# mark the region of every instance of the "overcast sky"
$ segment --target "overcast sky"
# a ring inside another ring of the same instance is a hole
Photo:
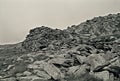
[[[90,19],[96,16],[105,15],[109,14],[110,13],[115,13],[120,12],[120,0],[0,0],[0,44],[3,44],[16,43],[24,40],[30,29],[33,28],[44,25],[45,26],[51,27],[54,28],[58,28],[62,29],[72,25],[74,24],[78,24],[88,19]]]

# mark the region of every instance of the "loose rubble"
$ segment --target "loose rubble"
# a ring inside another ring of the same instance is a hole
[[[63,30],[57,29],[53,29],[44,26],[35,28],[31,30],[24,41],[18,44],[12,45],[0,46],[0,81],[78,81],[78,80],[83,81],[87,81],[91,80],[96,81],[120,81],[120,13],[116,14],[112,14],[105,16],[101,17],[96,17],[91,20],[88,20],[78,25],[74,25]],[[79,79],[77,80],[71,80],[74,78]]]

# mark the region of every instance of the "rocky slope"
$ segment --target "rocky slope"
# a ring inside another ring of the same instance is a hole
[[[31,30],[24,41],[20,43],[14,45],[10,45],[0,46],[0,81],[120,81],[120,13],[116,14],[110,14],[106,16],[101,17],[96,17],[92,19],[82,23],[78,25],[74,25],[63,30],[57,29],[50,29],[52,28],[42,26]]]

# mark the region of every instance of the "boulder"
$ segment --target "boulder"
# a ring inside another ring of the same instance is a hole
[[[77,76],[81,76],[87,73],[89,73],[90,68],[91,67],[86,64],[83,65],[81,65],[79,69],[74,73],[76,77]]]
[[[119,66],[120,68],[120,58],[118,58],[115,62],[111,63],[111,66]]]
[[[44,71],[34,70],[34,73],[38,76],[46,80],[51,79],[51,76],[49,75]]]
[[[29,69],[38,70],[43,70],[44,67],[47,63],[43,61],[36,61],[32,64],[29,64],[27,68]]]
[[[101,71],[103,72],[98,72],[94,73],[94,76],[98,78],[103,79],[103,81],[108,81],[109,79],[109,75],[111,74],[107,71]]]
[[[90,65],[91,67],[91,71],[92,71],[97,67],[105,63],[106,61],[101,55],[97,54],[92,54],[85,59],[85,63]]]
[[[35,61],[34,63],[28,66],[28,68],[33,68],[31,69],[43,71],[45,72],[54,79],[57,80],[63,78],[64,78],[64,76],[61,72],[59,68],[58,68],[52,64],[42,61]],[[34,67],[34,65],[35,65],[35,66]],[[46,75],[44,77],[47,75],[43,74]]]
[[[11,78],[1,79],[0,80],[1,81],[16,81],[16,79],[12,77]]]
[[[58,79],[64,78],[64,74],[62,73],[61,73],[60,69],[53,65],[54,64],[49,64],[49,63],[45,65],[44,70],[46,72],[55,80],[60,80]]]
[[[28,71],[25,71],[23,74],[23,75],[30,76],[32,73]]]
[[[120,67],[112,64],[116,64],[115,63],[118,59],[118,57],[117,57],[113,59],[111,59],[111,60],[104,63],[100,65],[93,69],[93,72],[100,72],[104,70],[105,70],[105,68],[109,67],[107,66],[111,66]]]
[[[69,67],[69,69],[67,73],[67,74],[71,75],[75,73],[80,67],[79,65],[77,66],[75,66]]]
[[[86,56],[76,55],[76,57],[80,64],[83,64],[85,62]]]
[[[117,55],[115,52],[114,55],[111,51],[107,51],[107,53],[102,56],[106,59],[104,60],[107,60],[108,61],[116,57]]]
[[[73,60],[71,59],[59,58],[54,58],[50,60],[49,59],[48,63],[56,64],[64,66],[71,66],[73,64]]]
[[[37,65],[33,64],[29,64],[27,68],[30,69],[42,69]]]
[[[25,72],[27,69],[27,65],[23,64],[25,63],[19,63],[21,64],[16,64],[16,65],[11,67],[9,71],[7,73],[9,74],[4,77],[14,77],[18,74],[19,75],[20,74],[21,76],[21,73]]]
[[[82,44],[80,46],[79,44],[77,51],[81,52],[80,53],[80,55],[87,56],[91,54],[93,49],[93,47],[88,45]]]
[[[71,75],[76,76],[74,77],[79,77],[89,72],[90,66],[89,66],[85,64],[84,65],[78,66],[74,66],[69,68],[68,74]]]
[[[8,66],[5,70],[4,68],[4,72],[8,71],[12,69],[13,69],[14,65],[8,65]]]

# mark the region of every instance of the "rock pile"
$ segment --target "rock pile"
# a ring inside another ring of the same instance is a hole
[[[58,42],[59,45],[59,42],[58,41],[60,41],[67,39],[65,38],[70,38],[70,36],[67,32],[57,29],[52,29],[47,27],[41,26],[43,27],[40,27],[30,30],[30,34],[26,37],[26,39],[23,43],[23,47],[28,50],[31,51],[38,51],[47,47],[53,42]],[[61,41],[60,44],[61,43],[62,43]]]
[[[21,47],[18,47],[23,49],[27,52],[19,52],[24,54],[13,56],[12,56],[7,60],[0,58],[0,70],[0,81],[76,81],[80,80],[81,81],[86,81],[90,80],[99,81],[119,81],[120,79],[120,26],[120,15],[119,13],[117,14],[111,14],[107,16],[101,17],[97,17],[82,23],[79,25],[74,25],[64,30],[56,29],[52,29],[44,26],[35,28],[35,29],[30,30],[29,35],[27,35],[26,39],[21,43]],[[72,77],[79,79],[77,80],[73,80],[72,79]],[[82,76],[86,76],[87,73],[87,79],[86,79]],[[1,54],[4,52],[3,48],[1,53]],[[3,60],[5,60],[4,62],[3,64]],[[8,56],[10,55],[5,55]]]

